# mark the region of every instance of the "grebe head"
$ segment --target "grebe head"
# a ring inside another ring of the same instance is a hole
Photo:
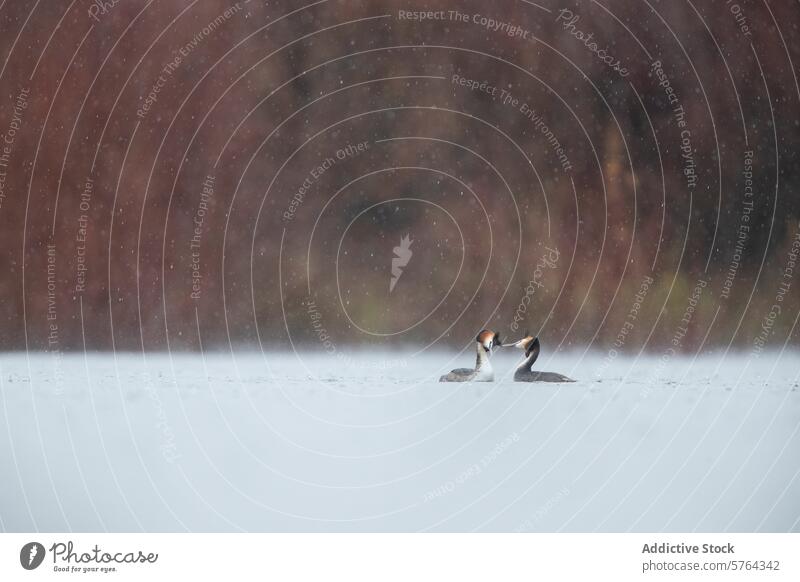
[[[539,349],[540,345],[538,337],[535,338],[526,332],[525,336],[519,340],[510,344],[506,344],[507,347],[514,347],[525,350],[525,355],[528,356],[535,350]]]
[[[483,329],[476,338],[476,341],[483,347],[486,352],[490,352],[492,348],[499,347],[503,345],[499,336],[500,335],[491,330]]]

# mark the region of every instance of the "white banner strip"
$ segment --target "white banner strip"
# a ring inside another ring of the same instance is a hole
[[[800,581],[800,534],[343,534],[1,534],[0,539],[0,580],[170,580],[199,579],[305,581],[457,581],[608,580],[692,580],[719,581],[743,580]]]

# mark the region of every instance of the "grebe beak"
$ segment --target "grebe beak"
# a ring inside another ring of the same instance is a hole
[[[510,347],[523,348],[523,347],[522,343],[525,338],[525,337],[521,338],[521,339],[511,343],[507,343],[502,345],[502,347]]]

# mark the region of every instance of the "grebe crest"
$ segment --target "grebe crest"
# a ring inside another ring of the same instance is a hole
[[[535,338],[526,332],[525,336],[516,342],[506,345],[509,347],[516,347],[525,351],[525,357],[529,357],[534,351],[538,353],[540,349],[540,343],[538,337]]]
[[[484,349],[486,352],[490,352],[493,347],[500,347],[503,345],[501,340],[499,334],[491,330],[485,329],[477,334],[476,340]]]

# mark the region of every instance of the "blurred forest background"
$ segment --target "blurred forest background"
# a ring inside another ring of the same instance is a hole
[[[770,346],[795,345],[800,295],[792,256],[800,234],[800,97],[796,68],[800,58],[800,13],[795,2],[577,2],[418,2],[372,1],[264,2],[119,0],[114,2],[6,2],[0,8],[2,71],[0,130],[6,137],[0,185],[0,350],[188,350],[254,346],[330,350],[331,346],[466,345],[484,325],[510,337],[527,328],[547,338],[547,346],[645,349],[752,346],[763,332]],[[393,259],[403,236],[410,237],[410,254],[390,292]],[[440,11],[422,22],[407,11]]]

